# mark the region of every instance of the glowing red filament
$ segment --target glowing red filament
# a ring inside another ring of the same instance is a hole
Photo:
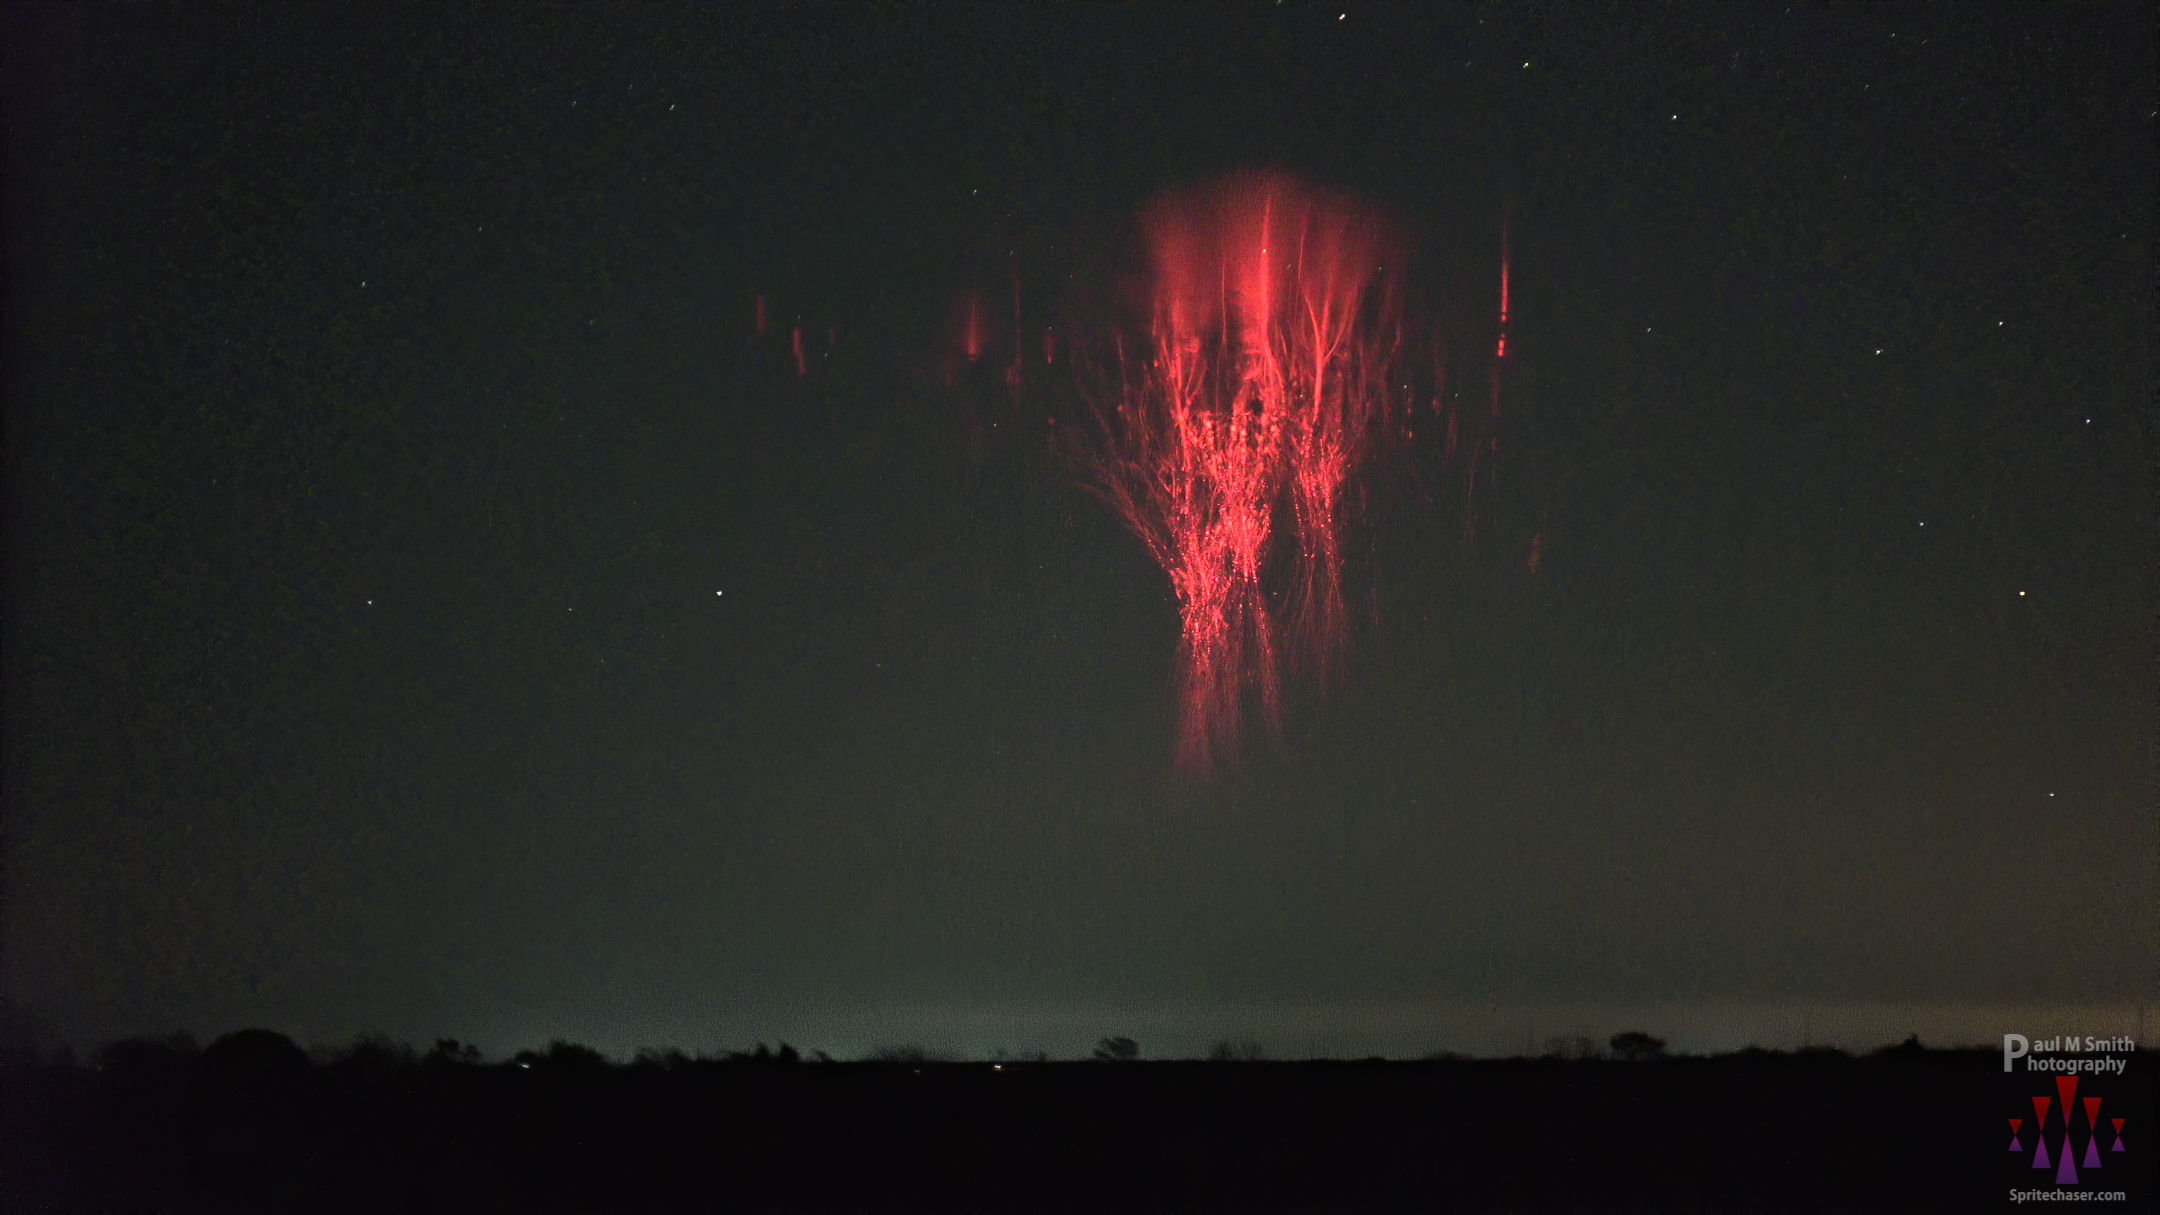
[[[1241,179],[1207,196],[1168,200],[1147,217],[1154,276],[1145,356],[1127,360],[1116,400],[1096,403],[1109,444],[1098,464],[1097,488],[1147,545],[1170,579],[1181,609],[1179,768],[1196,777],[1238,754],[1245,703],[1255,698],[1271,726],[1279,722],[1281,684],[1276,622],[1263,581],[1276,509],[1287,503],[1296,524],[1296,555],[1287,608],[1296,655],[1305,669],[1325,679],[1347,636],[1341,591],[1343,494],[1386,407],[1392,300],[1373,282],[1382,237],[1374,217],[1347,201],[1319,195],[1284,177],[1265,175]]]

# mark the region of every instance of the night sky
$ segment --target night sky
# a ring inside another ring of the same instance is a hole
[[[2146,6],[1277,6],[1212,7],[68,8],[10,13],[6,273],[5,992],[73,1039],[266,1025],[307,1041],[458,1036],[498,1054],[563,1036],[614,1052],[782,1039],[848,1056],[889,1043],[1077,1054],[1119,1032],[1155,1056],[1250,1036],[1275,1053],[1515,1049],[1550,1032],[1661,1031],[1681,1048],[1901,1038],[1908,1027],[1987,1040],[1994,1008],[2134,1010],[2155,982],[2154,30]],[[1282,735],[1205,783],[1174,774],[1176,605],[1166,578],[1049,439],[1083,401],[1064,354],[1013,391],[956,353],[955,301],[1020,297],[1026,334],[1099,335],[1141,263],[1137,218],[1163,192],[1270,165],[1383,209],[1406,236],[1411,310],[1478,350],[1490,337],[1505,216],[1513,295],[1497,463],[1468,506],[1428,433],[1379,452],[1360,478],[1347,584],[1358,628],[1335,686],[1291,685]]]

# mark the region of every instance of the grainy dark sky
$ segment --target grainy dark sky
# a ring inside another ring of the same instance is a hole
[[[2153,25],[2144,6],[1281,6],[1098,9],[680,6],[640,9],[67,8],[12,12],[7,163],[6,991],[77,1036],[262,1024],[326,1038],[373,1026],[510,1048],[550,1037],[726,1045],[850,1010],[1181,1008],[1543,1003],[2136,1002],[2154,983]],[[1369,469],[1351,566],[1362,625],[1341,686],[1293,691],[1286,736],[1211,785],[1172,780],[1174,601],[1142,548],[1090,497],[992,382],[944,383],[953,300],[1021,278],[1028,323],[1071,326],[1132,265],[1134,216],[1163,191],[1259,164],[1282,167],[1386,208],[1417,249],[1408,270],[1427,316],[1485,318],[1508,214],[1514,311],[1500,463],[1473,542],[1430,449],[1402,449]],[[805,326],[813,374],[752,332],[761,292],[778,327]]]

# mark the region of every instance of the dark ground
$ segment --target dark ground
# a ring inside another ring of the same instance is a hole
[[[1646,1060],[1436,1060],[1419,1062],[845,1063],[651,1057],[623,1066],[567,1044],[488,1066],[440,1048],[427,1057],[369,1045],[317,1066],[282,1036],[246,1030],[197,1053],[183,1042],[109,1047],[92,1067],[48,1063],[9,1083],[5,1198],[9,1210],[652,1210],[667,1209],[1230,1210],[1974,1210],[2005,1203],[2008,1188],[2059,1188],[2023,1156],[2004,1153],[2005,1116],[2053,1085],[2043,1077],[2003,1074],[1996,1052],[1902,1047],[1859,1058],[1828,1050]],[[2151,1194],[2152,1170],[2136,1127],[2152,1125],[2151,1089],[2117,1077],[2084,1080],[2083,1093],[2105,1093],[2104,1115],[2125,1116],[2127,1150],[2081,1186]]]

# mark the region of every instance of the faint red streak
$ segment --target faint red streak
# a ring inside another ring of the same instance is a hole
[[[1503,213],[1499,310],[1499,331],[1495,358],[1504,358],[1506,354],[1506,335],[1509,311],[1509,265],[1506,217]],[[1497,413],[1497,375],[1495,385],[1494,412]]]
[[[799,377],[806,375],[807,369],[804,349],[802,329],[799,325],[791,329],[791,349]]]
[[[1496,357],[1505,357],[1506,333],[1509,310],[1509,267],[1506,218],[1503,214],[1502,233],[1502,247],[1499,310],[1499,322],[1500,330]]]
[[[1495,477],[1499,447],[1498,424],[1507,360],[1507,329],[1511,312],[1511,274],[1507,217],[1503,212],[1502,225],[1497,329],[1487,379],[1486,410],[1464,409],[1462,388],[1452,388],[1444,341],[1434,341],[1434,411],[1444,417],[1442,465],[1461,487],[1465,537],[1475,536],[1478,518],[1475,501],[1480,477],[1490,483]]]

